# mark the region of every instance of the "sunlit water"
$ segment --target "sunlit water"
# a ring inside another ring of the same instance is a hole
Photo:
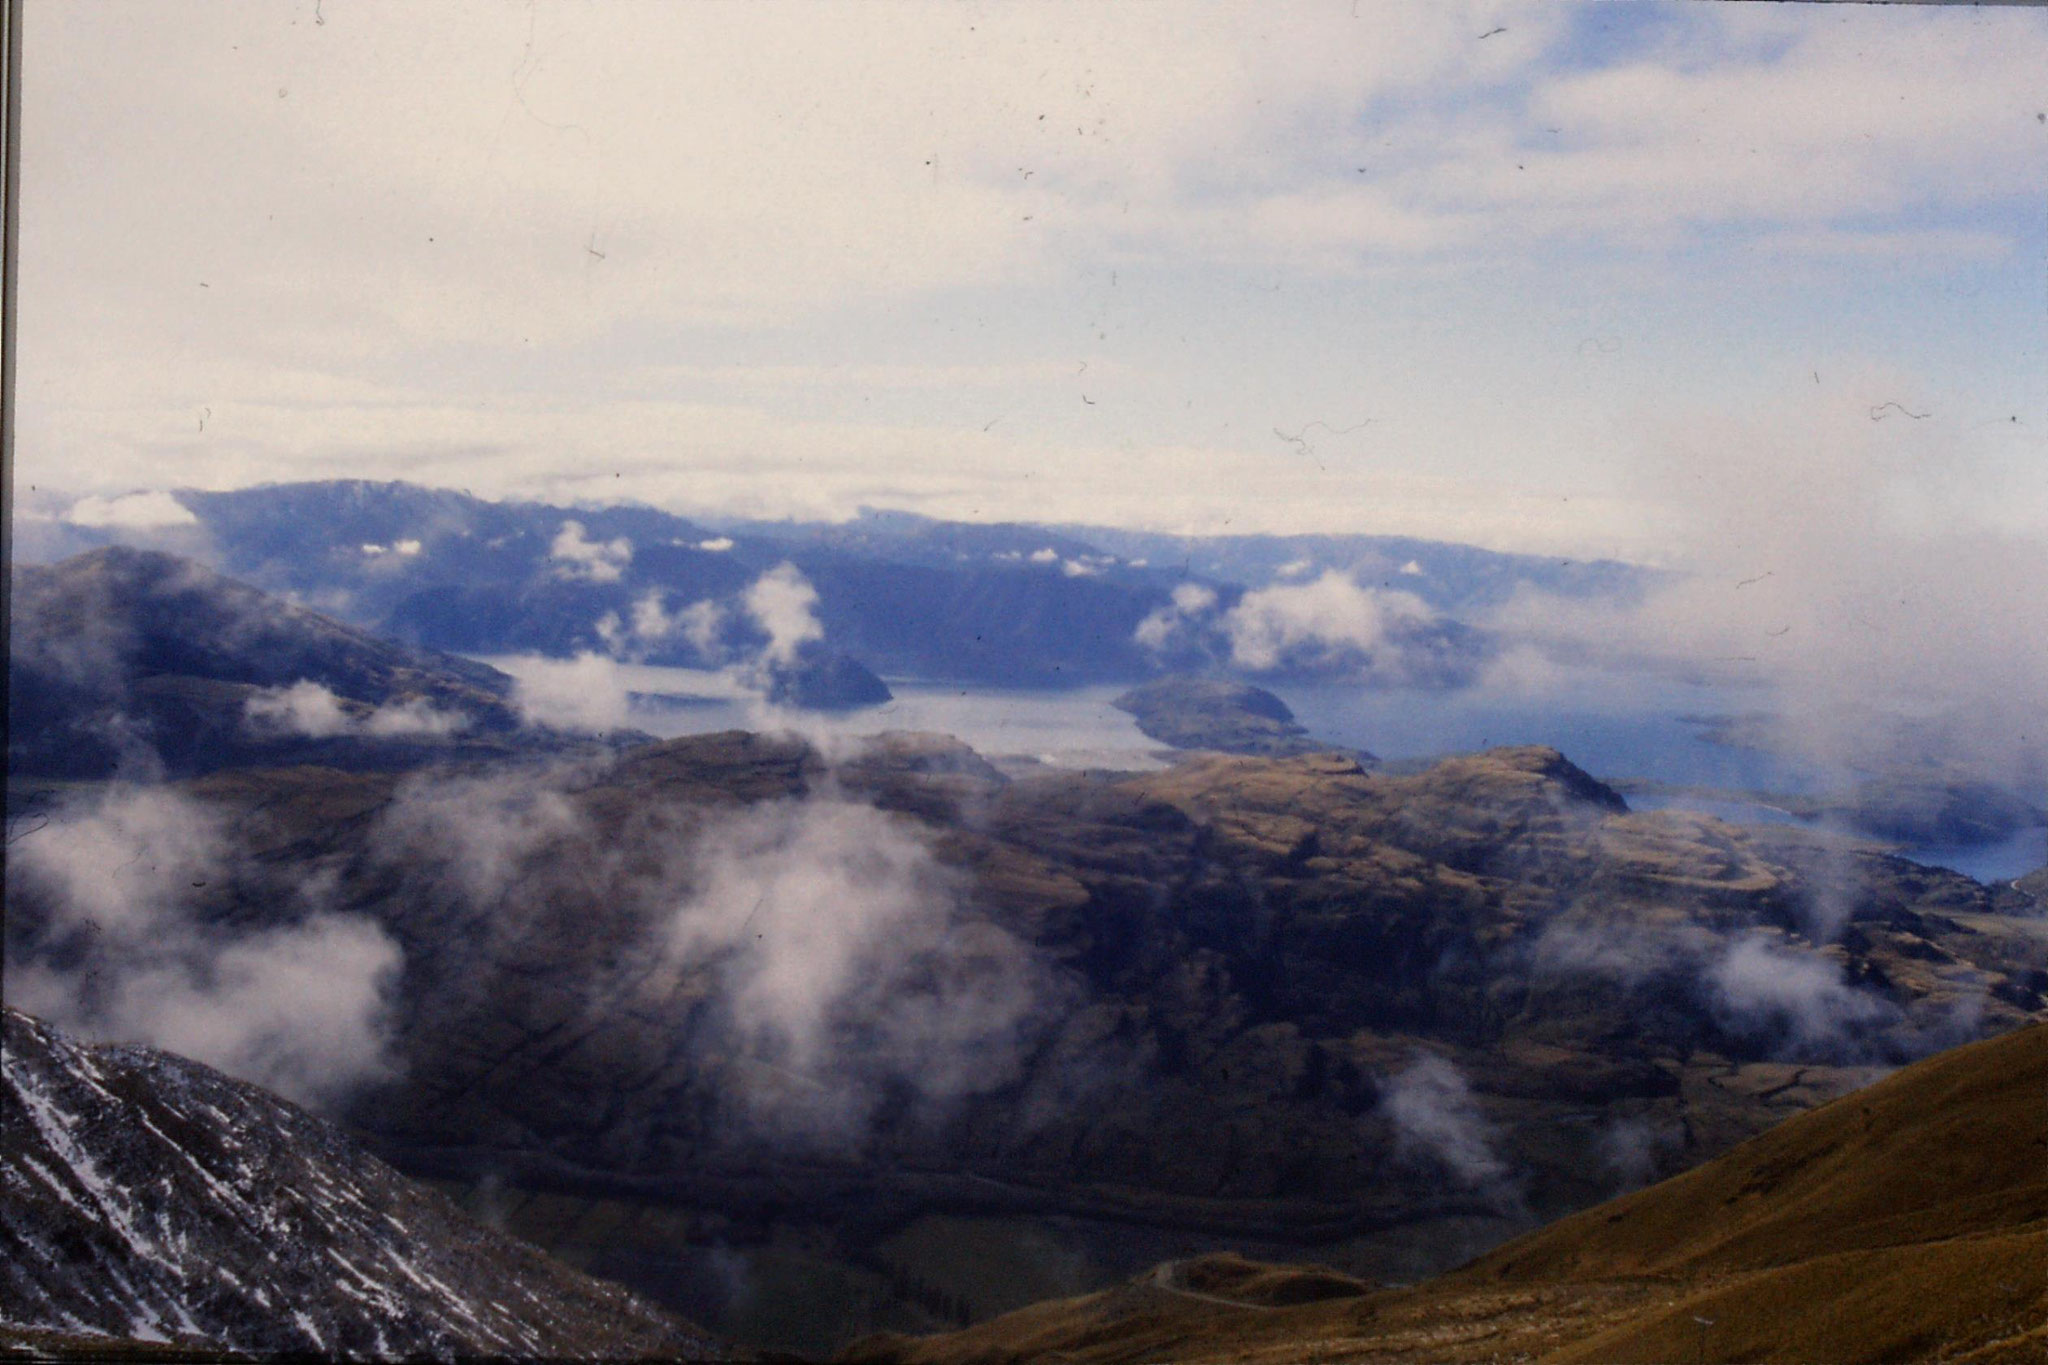
[[[1451,693],[1317,686],[1276,688],[1311,735],[1331,743],[1370,751],[1387,760],[1413,760],[1504,745],[1550,744],[1596,777],[1741,792],[1801,794],[1825,789],[1836,775],[1808,762],[1712,742],[1694,717],[1758,709],[1768,698],[1723,688],[1589,670],[1523,690],[1477,689]],[[891,730],[950,733],[990,758],[1023,756],[1054,767],[1147,770],[1161,766],[1161,748],[1110,702],[1125,689],[1115,684],[1055,691],[972,688],[891,678],[894,701],[840,715],[773,709],[728,673],[587,660],[576,665],[525,656],[486,660],[518,678],[532,695],[581,712],[584,723],[626,726],[664,737],[733,729],[796,731],[823,745]],[[2048,829],[2034,828],[1997,842],[1965,846],[1927,846],[1904,849],[1908,856],[1989,882],[2014,879],[2048,863]],[[1637,809],[1675,807],[1711,813],[1736,823],[1801,823],[1794,815],[1765,803],[1663,793],[1632,796]]]

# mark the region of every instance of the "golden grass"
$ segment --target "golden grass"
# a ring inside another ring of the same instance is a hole
[[[1284,1283],[1289,1269],[1209,1257],[1210,1298],[1175,1292],[1154,1276],[1086,1297],[1040,1304],[947,1336],[871,1338],[849,1350],[845,1359],[921,1365],[1007,1365],[1011,1362],[1205,1362],[1262,1365],[1302,1362],[1601,1362],[1815,1362],[1837,1365],[1906,1361],[2007,1365],[2048,1363],[2048,1024],[1939,1055],[1770,1130],[1706,1166],[1526,1235],[1454,1273],[1412,1288],[1289,1307],[1223,1305],[1232,1288]]]

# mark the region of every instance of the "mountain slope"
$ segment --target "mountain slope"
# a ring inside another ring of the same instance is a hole
[[[1503,749],[1391,775],[1329,752],[1284,760],[1204,756],[1153,774],[1006,777],[956,741],[910,735],[826,754],[795,739],[734,733],[676,739],[563,770],[421,778],[303,771],[219,773],[173,790],[246,844],[206,876],[163,888],[192,921],[265,930],[292,921],[292,888],[319,874],[336,910],[367,917],[404,950],[391,1047],[403,1073],[366,1098],[353,1120],[408,1172],[550,1195],[511,1220],[518,1232],[659,1296],[719,1246],[754,1258],[801,1234],[807,1256],[857,1270],[877,1255],[985,1315],[1019,1306],[1021,1293],[967,1276],[952,1238],[1001,1223],[1007,1245],[1040,1245],[1041,1295],[1102,1285],[1163,1257],[1231,1246],[1277,1261],[1308,1255],[1356,1275],[1409,1277],[1453,1265],[1510,1234],[1690,1165],[1935,1046],[2042,1017],[2047,926],[2029,898],[1798,830],[1747,830],[1679,812],[1636,812],[1552,749]],[[22,884],[8,908],[9,960],[73,974],[104,966],[57,912],[55,882]],[[848,971],[801,994],[831,1009],[795,1019],[810,1050],[796,1066],[750,987],[774,969],[816,968],[825,927]],[[596,1240],[554,1197],[615,1204]],[[683,1231],[648,1235],[636,1210],[659,1204]],[[1819,940],[1814,906],[1849,912]]]
[[[241,763],[322,762],[340,766],[399,766],[423,752],[477,747],[479,752],[503,752],[520,719],[510,703],[511,678],[482,664],[383,640],[180,558],[113,546],[48,566],[15,567],[9,685],[13,710],[9,759],[12,772],[85,778],[153,759],[177,774]]]
[[[1413,1288],[1346,1297],[1296,1308],[1190,1291],[1172,1266],[1111,1291],[1034,1307],[942,1338],[871,1338],[846,1354],[862,1362],[991,1364],[1045,1357],[1076,1361],[1435,1361],[1652,1362],[1696,1359],[1853,1362],[1895,1360],[2037,1361],[2048,1355],[2048,1025],[1943,1053],[1773,1129],[1703,1167],[1566,1219],[1503,1247],[1462,1270]],[[1287,1284],[1288,1273],[1269,1269],[1264,1280]]]
[[[309,1352],[327,1355],[670,1356],[702,1359],[717,1354],[714,1344],[687,1325],[476,1222],[367,1154],[337,1129],[266,1092],[171,1055],[143,1048],[83,1047],[10,1007],[5,1012],[6,1123],[0,1153],[0,1333],[23,1328],[250,1352]]]

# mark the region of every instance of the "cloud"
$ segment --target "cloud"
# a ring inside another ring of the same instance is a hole
[[[245,717],[251,730],[260,735],[317,738],[360,736],[383,738],[442,738],[467,730],[471,718],[458,712],[442,710],[423,697],[402,698],[374,706],[340,698],[324,685],[303,679],[286,687],[263,689],[252,694],[245,704]]]
[[[599,733],[627,728],[629,707],[628,688],[616,662],[603,654],[584,652],[567,661],[533,656],[498,661],[515,679],[513,700],[526,724]]]
[[[1837,949],[1821,948],[1775,928],[1753,925],[1716,931],[1697,924],[1646,925],[1557,921],[1546,927],[1531,949],[1530,968],[1537,977],[1587,975],[1611,980],[1628,990],[1654,992],[1664,1008],[1688,999],[1723,1032],[1769,1055],[1802,1060],[1866,1060],[1872,1057],[1922,1055],[1953,1035],[1975,1002],[1968,993],[1949,1001],[1930,998],[1904,1009],[1871,988],[1850,982]],[[1842,887],[1830,885],[1815,894],[1832,904],[1848,897]]]
[[[699,542],[696,548],[708,552],[721,553],[731,550],[735,543],[731,538],[721,536]]]
[[[597,623],[597,633],[613,657],[638,662],[681,641],[690,645],[700,665],[714,666],[724,661],[723,633],[730,614],[725,606],[711,598],[700,599],[673,613],[666,606],[668,595],[661,589],[649,589],[633,601],[624,620],[615,612],[606,612]]]
[[[594,542],[587,539],[582,522],[566,520],[550,546],[550,558],[557,564],[556,573],[562,578],[598,583],[618,582],[633,556],[633,547],[627,538],[619,537],[607,542]]]
[[[666,920],[666,953],[674,971],[713,974],[737,1059],[743,1110],[750,1121],[780,1135],[837,1142],[859,1137],[888,1086],[908,1084],[930,1107],[1003,1086],[1018,1077],[1024,1034],[1037,1022],[1043,971],[1020,942],[992,925],[957,914],[959,889],[911,824],[868,807],[827,797],[759,807],[705,829],[691,855],[691,887]]]
[[[316,738],[324,738],[353,732],[358,726],[357,719],[342,708],[339,698],[327,687],[309,680],[303,680],[288,687],[263,690],[251,696],[245,704],[245,716],[256,731]]]
[[[198,518],[172,495],[161,491],[147,491],[112,497],[89,496],[74,503],[63,519],[76,526],[125,530],[141,530],[198,525]]]
[[[467,729],[471,719],[463,714],[439,709],[423,698],[408,698],[382,704],[374,709],[362,723],[362,733],[374,737],[445,737]]]
[[[1214,589],[1193,582],[1177,585],[1169,602],[1148,614],[1134,630],[1133,639],[1173,668],[1228,667],[1259,674],[1287,673],[1382,686],[1459,686],[1471,681],[1481,657],[1481,645],[1469,631],[1440,617],[1423,600],[1403,591],[1362,587],[1344,571],[1329,569],[1310,582],[1281,582],[1243,594],[1226,608]]]
[[[2048,609],[2038,585],[2048,581],[2048,533],[2008,525],[2006,509],[2039,497],[2032,458],[2001,459],[1992,445],[1927,405],[1921,385],[1902,375],[1868,372],[1782,393],[1761,411],[1735,418],[1689,407],[1641,422],[1641,455],[1623,468],[1645,503],[1663,508],[1671,542],[1691,547],[1684,562],[1634,604],[1563,600],[1527,589],[1484,624],[1500,636],[1541,649],[1561,662],[1667,673],[1757,689],[1742,706],[1774,714],[1762,738],[1773,747],[1832,765],[1884,770],[1932,761],[1963,765],[2048,801],[2048,747],[2036,719],[2048,709]]]
[[[563,961],[565,1006],[595,1030],[618,1029],[623,1050],[641,1035],[688,1053],[720,1138],[842,1148],[862,1144],[878,1122],[939,1120],[964,1098],[1009,1084],[1020,1076],[1027,1047],[1062,998],[1047,967],[1026,945],[965,907],[960,876],[937,861],[922,826],[838,796],[828,778],[814,794],[735,809],[645,807],[631,843],[591,819],[576,794],[589,772],[565,769],[462,777],[419,773],[406,781],[378,818],[371,854],[399,884],[390,894],[450,904],[474,927],[444,964],[448,1008],[492,1008],[494,962],[504,948],[528,951],[536,923],[601,921],[608,927],[602,952]]]
[[[1172,590],[1170,602],[1148,614],[1135,629],[1133,638],[1140,645],[1155,652],[1163,650],[1185,626],[1204,617],[1216,607],[1217,595],[1213,589],[1198,583],[1186,582],[1178,585]]]
[[[419,539],[399,539],[388,545],[373,543],[363,543],[359,549],[366,558],[375,558],[390,554],[402,557],[414,557],[421,553],[423,546]]]
[[[310,1105],[331,1107],[362,1085],[393,1075],[387,1010],[402,960],[400,948],[370,920],[323,911],[319,884],[301,886],[302,915],[293,922],[253,929],[232,927],[200,917],[198,892],[231,879],[246,856],[209,806],[164,788],[115,787],[90,800],[74,802],[10,848],[7,878],[10,906],[33,905],[40,914],[39,942],[10,948],[6,983],[9,999],[59,1025],[95,1039],[142,1042],[180,1053]]]
[[[1349,649],[1369,658],[1393,643],[1393,633],[1400,625],[1429,622],[1435,614],[1418,598],[1406,593],[1361,588],[1347,575],[1331,569],[1309,584],[1273,586],[1246,594],[1224,617],[1234,663],[1254,671],[1270,671],[1307,656],[1323,657]]]
[[[581,815],[560,789],[564,773],[543,770],[510,777],[500,774],[464,778],[418,773],[402,783],[378,818],[378,836],[372,845],[375,856],[407,876],[428,868],[426,875],[455,889],[471,906],[490,911],[529,882],[529,862],[542,853],[589,836]]]
[[[707,598],[691,604],[675,617],[675,626],[707,662],[716,662],[722,650],[721,640],[727,613],[719,604]]]
[[[1788,1047],[1802,1054],[1853,1046],[1856,1038],[1876,1034],[1901,1020],[1898,1009],[1882,998],[1849,985],[1840,963],[1814,952],[1797,950],[1764,934],[1742,937],[1706,968],[1703,978],[1712,991],[1715,1010],[1724,1026],[1735,1032],[1782,1034]]]
[[[792,564],[784,563],[762,574],[744,593],[743,602],[747,613],[768,638],[763,657],[766,663],[784,665],[793,664],[802,645],[824,638],[824,630],[816,615],[819,596],[807,578]]]
[[[1547,925],[1531,949],[1531,967],[1539,975],[1582,973],[1611,978],[1630,988],[1671,971],[1692,972],[1713,949],[1716,941],[1710,931],[1696,926],[1645,926],[1623,923],[1586,924],[1560,920]]]
[[[1470,1188],[1497,1185],[1508,1177],[1510,1167],[1494,1152],[1492,1128],[1485,1119],[1463,1075],[1453,1063],[1433,1053],[1419,1052],[1410,1065],[1382,1086],[1380,1109],[1395,1129],[1397,1153],[1426,1156],[1439,1165],[1460,1184]]]
[[[1621,1190],[1632,1190],[1653,1183],[1659,1176],[1665,1154],[1677,1152],[1684,1144],[1684,1131],[1679,1125],[1655,1123],[1644,1117],[1619,1116],[1601,1125],[1596,1142],[1596,1151],[1607,1170],[1614,1175]]]

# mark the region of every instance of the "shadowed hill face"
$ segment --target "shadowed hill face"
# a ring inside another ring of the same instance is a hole
[[[10,692],[14,713],[9,765],[17,772],[88,777],[153,756],[174,772],[200,771],[234,762],[346,761],[348,744],[365,754],[444,744],[458,737],[494,744],[519,728],[510,700],[511,678],[472,661],[391,643],[278,599],[185,560],[154,552],[109,547],[48,567],[18,566],[14,576]]]
[[[5,1011],[6,1136],[0,1143],[0,1341],[22,1328],[92,1335],[168,1343],[187,1349],[353,1356],[641,1357],[661,1354],[714,1359],[718,1346],[686,1324],[474,1221],[365,1153],[339,1130],[258,1089],[178,1058],[143,1048],[85,1048],[11,1007]]]
[[[1943,1054],[1777,1127],[1700,1168],[1522,1238],[1454,1274],[1414,1287],[1289,1308],[1238,1289],[1319,1272],[1237,1264],[1204,1275],[1205,1262],[1163,1267],[1112,1291],[1039,1305],[946,1337],[875,1337],[847,1351],[844,1360],[929,1365],[1055,1358],[1078,1362],[1492,1361],[1497,1360],[1648,1362],[1699,1359],[1860,1362],[1911,1359],[2037,1361],[2048,1344],[2048,1029],[2041,1025]]]

